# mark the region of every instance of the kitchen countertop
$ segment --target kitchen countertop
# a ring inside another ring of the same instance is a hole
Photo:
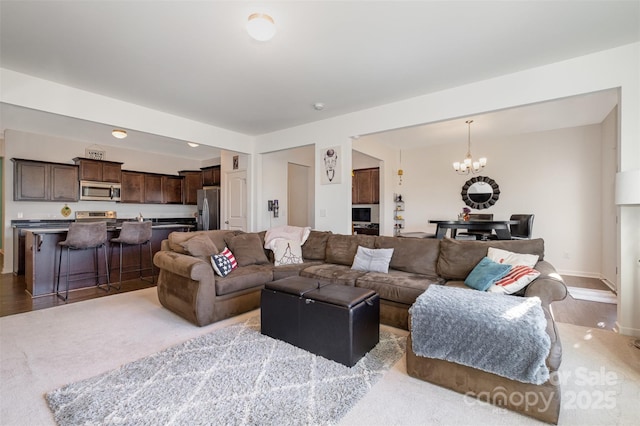
[[[68,231],[68,227],[64,227],[42,228],[36,227],[38,228],[31,228],[25,229],[26,232],[30,232],[34,234],[41,234],[62,233]],[[186,224],[173,223],[171,224],[164,224],[152,225],[152,229],[160,229],[183,228],[194,228],[196,225]],[[121,229],[121,226],[110,226],[106,229],[109,231],[112,231]]]

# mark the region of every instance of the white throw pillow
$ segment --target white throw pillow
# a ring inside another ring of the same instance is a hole
[[[388,273],[389,265],[394,250],[393,248],[383,249],[372,249],[359,246],[351,269],[370,272],[377,272]]]
[[[516,253],[496,248],[490,247],[488,249],[487,257],[493,261],[497,263],[501,263],[510,265],[514,266],[519,265],[523,265],[532,268],[535,266],[538,261],[539,257],[538,255]]]
[[[487,291],[491,292],[507,294],[512,294],[517,292],[526,286],[539,276],[541,272],[524,265],[517,265],[512,267],[510,271],[487,290]]]
[[[297,264],[303,263],[301,246],[300,241],[279,239],[274,242],[274,265],[277,266]]]

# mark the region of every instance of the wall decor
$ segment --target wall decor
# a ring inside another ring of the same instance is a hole
[[[341,148],[337,146],[335,147],[325,148],[319,149],[319,157],[322,163],[320,168],[321,172],[321,184],[334,184],[341,183],[341,171],[342,167]]]
[[[92,146],[85,149],[85,157],[89,159],[100,160],[106,160],[106,151],[101,147]]]
[[[233,157],[233,170],[237,170],[239,167],[239,157],[240,156],[236,155],[234,156]]]
[[[462,199],[466,205],[474,209],[480,210],[489,208],[495,204],[499,198],[500,191],[497,183],[491,178],[483,176],[479,176],[470,179],[463,185],[461,193]]]

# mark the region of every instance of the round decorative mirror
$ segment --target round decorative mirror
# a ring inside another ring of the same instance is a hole
[[[498,184],[492,179],[488,177],[480,176],[469,179],[463,186],[461,194],[462,198],[466,205],[473,209],[481,210],[486,209],[494,205],[498,200],[500,192]]]

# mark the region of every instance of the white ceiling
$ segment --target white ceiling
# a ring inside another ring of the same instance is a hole
[[[0,6],[0,63],[2,67],[245,134],[258,135],[452,87],[635,42],[640,40],[640,1],[372,1],[297,1],[269,2],[221,1],[1,1]],[[279,30],[270,42],[251,41],[243,28],[248,15],[256,10],[271,13]],[[448,129],[443,123],[426,131],[428,140]],[[502,130],[515,120],[506,116],[500,119]],[[451,129],[466,131],[463,120],[451,125]],[[327,105],[321,112],[312,107],[317,101]],[[481,131],[482,122],[478,119],[477,131]]]

